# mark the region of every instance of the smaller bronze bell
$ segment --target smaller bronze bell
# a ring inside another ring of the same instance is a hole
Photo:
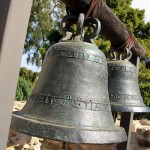
[[[150,112],[150,108],[144,105],[143,100],[141,96],[140,89],[139,89],[137,73],[137,69],[131,62],[126,59],[124,60],[113,60],[108,62],[108,86],[109,94],[111,105],[112,111],[117,112]]]

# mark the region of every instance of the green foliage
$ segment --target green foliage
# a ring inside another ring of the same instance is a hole
[[[141,64],[139,74],[139,82],[142,96],[146,105],[149,105],[150,103],[150,70],[145,68],[145,65],[143,64]]]
[[[137,38],[150,38],[150,22],[146,23],[144,21],[145,10],[133,9],[131,6],[131,4],[133,0],[105,0],[107,4],[113,11],[117,16],[125,25],[128,28],[132,31]]]
[[[26,67],[22,67],[21,66],[19,75],[22,79],[23,78],[26,80],[30,81],[32,83],[36,82],[39,75],[39,73],[38,72],[34,72],[25,68]]]
[[[46,53],[46,52],[50,46],[54,41],[51,42],[50,39],[52,28],[53,30],[57,30],[59,29],[58,24],[58,22],[64,13],[64,6],[61,1],[55,0],[33,0],[33,4],[30,17],[27,34],[24,49],[24,53],[28,54],[27,61],[29,63],[35,64],[38,67],[42,65],[44,57]]]
[[[148,38],[143,38],[145,39],[138,38],[139,43],[141,43],[142,47],[146,50],[147,54],[147,57],[150,57],[150,39]]]
[[[49,10],[50,2],[47,0],[34,0],[32,8],[29,22],[27,34],[25,43],[24,52],[24,53],[28,53],[27,63],[31,62],[33,64],[37,64],[35,65],[40,66],[42,58],[41,57],[39,52],[39,48],[43,47],[44,49],[45,47],[45,42],[44,44],[42,43],[47,41],[47,39],[46,38],[49,31],[50,31],[50,27],[52,24],[52,19],[49,14],[50,14],[50,8]],[[48,46],[48,43],[47,44]]]
[[[150,105],[150,70],[146,68],[146,65],[145,64],[141,64],[140,66],[139,75],[139,83],[141,91],[142,96],[146,105]],[[147,57],[150,57],[150,40],[148,39],[138,39],[139,41],[147,52]]]
[[[39,74],[38,72],[32,72],[31,70],[27,70],[25,67],[21,67],[23,68],[20,68],[20,70],[18,82],[16,92],[16,98],[14,99],[19,100],[27,100],[29,96],[30,96],[34,86],[35,86],[35,84],[38,78]]]
[[[33,89],[33,83],[29,80],[25,80],[24,78],[20,77],[19,78],[17,86],[16,95],[16,100],[27,100],[29,96],[30,96]]]
[[[107,57],[107,53],[110,48],[110,41],[105,40],[105,39],[101,37],[95,40],[94,41],[94,42],[99,49],[103,51],[103,52]]]

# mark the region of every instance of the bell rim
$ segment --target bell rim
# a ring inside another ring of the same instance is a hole
[[[123,142],[127,140],[127,137],[125,131],[122,127],[114,126],[116,127],[112,130],[88,130],[71,128],[67,128],[63,126],[55,126],[46,122],[42,122],[32,119],[25,117],[20,114],[19,115],[19,111],[14,111],[16,112],[13,112],[11,124],[10,128],[22,133],[42,138],[47,138],[52,140],[68,142],[69,143],[89,144],[108,144],[119,143]],[[66,132],[62,132],[61,129],[66,130]],[[44,134],[46,133],[51,133],[49,134]],[[32,129],[31,126],[28,125],[32,125]],[[26,125],[26,126],[23,125],[27,124]],[[44,131],[44,132],[41,131],[45,130]],[[38,129],[40,130],[35,130]],[[80,136],[83,135],[82,137]],[[95,138],[98,137],[100,138]],[[114,140],[113,138],[114,136]]]
[[[150,112],[150,108],[147,106],[140,106],[126,105],[121,105],[111,104],[111,110],[114,112],[128,112],[143,113],[149,113]]]

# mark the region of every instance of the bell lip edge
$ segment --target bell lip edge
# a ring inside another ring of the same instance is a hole
[[[29,131],[19,131],[18,127],[12,127],[12,125],[11,123],[10,129],[17,130],[15,131],[20,132],[31,136],[35,136],[41,138],[46,138],[52,140],[59,141],[63,141],[68,143],[79,144],[101,144],[99,145],[104,144],[114,144],[121,143],[127,141],[127,136],[125,131],[124,128],[117,126],[116,125],[113,131],[114,135],[117,131],[118,135],[116,136],[115,134],[115,137],[119,137],[116,140],[108,142],[109,141],[101,142],[100,142],[101,140],[93,142],[91,140],[87,142],[87,140],[85,143],[85,140],[81,142],[74,142],[72,139],[71,141],[68,137],[68,140],[64,140],[63,138],[58,139],[54,138],[50,138],[50,136],[45,137],[45,136],[41,134],[41,135],[36,134],[32,133]],[[26,117],[19,115],[21,114],[13,114],[12,117],[12,121],[14,117],[15,118],[15,122],[21,120],[27,119],[29,118],[24,118]],[[108,139],[111,139],[112,137],[112,135],[110,135]],[[104,131],[103,134],[105,132],[107,134],[107,132],[109,132],[107,129],[106,132]],[[20,111],[16,111],[14,112],[18,112]],[[80,130],[83,131],[83,130],[84,129]],[[21,117],[23,118],[18,118]],[[95,137],[91,138],[92,139]],[[121,137],[123,138],[120,138]]]
[[[122,106],[116,105],[111,104],[111,108],[112,112],[126,112],[141,113],[150,113],[150,107],[146,106],[133,106],[129,105],[131,106],[127,105]]]

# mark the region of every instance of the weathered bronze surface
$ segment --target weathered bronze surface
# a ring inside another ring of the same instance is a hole
[[[94,45],[86,42],[81,42],[84,38],[84,26],[85,24],[89,25],[89,21],[84,19],[84,15],[80,13],[78,20],[72,16],[67,16],[62,20],[61,25],[62,32],[64,36],[60,42],[52,46],[48,51],[44,60],[43,66],[37,83],[27,103],[21,112],[14,112],[11,127],[21,132],[41,137],[73,143],[91,143],[95,144],[114,143],[125,141],[126,137],[124,129],[115,127],[112,116],[108,92],[108,72],[106,59],[103,53]],[[89,42],[99,34],[100,28],[100,22],[96,19],[90,19],[90,23],[94,24],[94,32],[88,36],[89,38]],[[75,35],[67,30],[69,26],[67,22],[72,22],[77,21],[77,30]]]
[[[130,62],[126,60],[115,60],[113,61],[109,61],[108,64],[108,84],[109,94],[112,110],[112,111],[119,112],[150,112],[150,108],[144,105],[143,100],[141,96],[140,89],[139,89],[137,73],[137,68]]]
[[[126,135],[124,129],[119,127],[115,127],[111,112],[111,110],[108,92],[108,75],[107,62],[105,56],[95,45],[84,42],[66,41],[68,42],[61,42],[54,45],[49,49],[46,55],[42,69],[37,83],[27,103],[23,109],[19,112],[14,112],[13,114],[11,128],[15,129],[18,131],[40,137],[48,138],[56,140],[61,140],[66,142],[75,143],[96,143],[100,144],[109,143],[115,143],[122,142],[126,140]]]

